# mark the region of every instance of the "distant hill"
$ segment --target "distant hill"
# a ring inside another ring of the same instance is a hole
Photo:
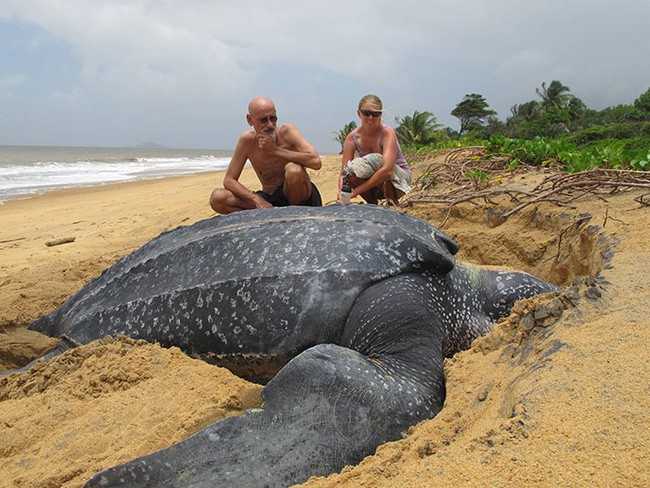
[[[156,148],[164,149],[168,149],[168,147],[154,142],[143,142],[132,147],[136,148],[151,149],[158,149]]]

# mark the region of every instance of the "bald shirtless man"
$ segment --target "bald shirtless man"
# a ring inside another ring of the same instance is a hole
[[[240,210],[278,206],[299,205],[322,206],[321,197],[317,188],[311,181],[305,168],[317,170],[321,169],[321,159],[313,146],[309,144],[294,125],[286,124],[276,127],[278,118],[274,104],[268,97],[255,97],[250,101],[246,118],[253,130],[247,130],[240,135],[223,181],[223,188],[218,188],[213,191],[210,198],[210,204],[215,213],[226,214]],[[252,192],[238,181],[247,160],[249,159],[262,185],[262,191]]]

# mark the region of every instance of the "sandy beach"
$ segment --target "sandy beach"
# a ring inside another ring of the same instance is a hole
[[[650,332],[647,309],[650,269],[650,209],[633,200],[640,193],[630,192],[603,198],[585,197],[564,208],[548,202],[529,206],[498,225],[490,218],[493,201],[473,201],[449,209],[432,203],[415,203],[401,209],[435,225],[445,224],[442,229],[462,245],[458,258],[480,264],[514,268],[535,274],[564,287],[560,296],[519,302],[510,316],[472,346],[444,363],[448,394],[444,409],[436,418],[412,427],[403,439],[382,446],[359,465],[322,479],[310,479],[307,486],[402,487],[437,486],[650,486]],[[74,349],[25,373],[0,377],[0,487],[80,487],[95,472],[176,443],[215,421],[260,405],[260,387],[180,352],[140,341],[107,339]],[[57,341],[26,329],[29,322],[53,310],[104,269],[164,231],[213,216],[207,202],[211,189],[221,185],[222,173],[205,173],[198,175],[52,192],[32,198],[6,202],[0,209],[0,370],[15,369],[51,350]],[[339,156],[326,156],[321,171],[311,173],[327,205],[336,199]],[[514,175],[506,184],[530,189],[545,175],[535,169]],[[246,169],[241,180],[252,189],[260,188],[253,170]],[[414,166],[415,177],[427,170],[425,164]],[[506,208],[514,203],[499,201]]]

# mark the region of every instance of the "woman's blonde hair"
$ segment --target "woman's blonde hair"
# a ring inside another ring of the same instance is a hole
[[[383,105],[381,99],[377,96],[373,94],[368,94],[361,98],[358,107],[360,110],[362,106],[363,105],[367,103],[372,103],[376,104],[381,108],[379,109],[383,110]]]

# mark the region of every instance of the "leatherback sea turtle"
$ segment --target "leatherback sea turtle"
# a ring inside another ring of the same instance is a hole
[[[312,475],[326,475],[357,463],[383,443],[400,438],[408,427],[436,415],[444,402],[443,360],[489,330],[497,319],[507,314],[516,300],[558,288],[531,275],[482,269],[455,261],[456,243],[439,230],[407,214],[372,205],[335,205],[324,207],[290,207],[245,211],[206,220],[162,234],[106,270],[50,315],[32,323],[30,328],[80,344],[108,335],[121,334],[183,349],[188,353],[226,364],[254,362],[259,375],[267,361],[283,367],[263,389],[263,407],[216,423],[172,447],[98,473],[87,484],[91,486],[284,486],[304,481]]]

